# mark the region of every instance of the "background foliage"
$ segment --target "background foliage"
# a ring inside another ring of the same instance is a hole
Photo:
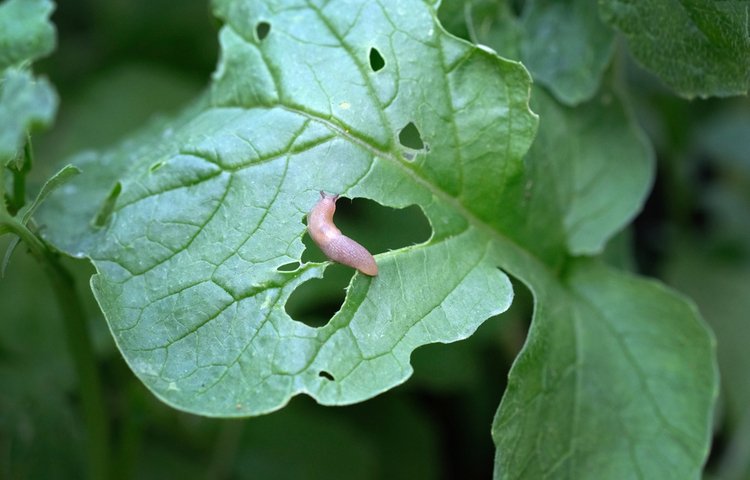
[[[646,207],[628,230],[610,242],[604,254],[609,264],[661,278],[694,297],[717,336],[723,387],[716,419],[717,434],[706,475],[718,478],[744,478],[750,471],[748,384],[744,376],[748,359],[741,332],[747,330],[742,299],[748,298],[748,279],[750,110],[746,97],[685,101],[674,90],[687,96],[738,93],[747,89],[747,49],[716,33],[717,49],[700,43],[694,48],[711,50],[697,57],[711,63],[690,68],[720,72],[722,65],[737,66],[707,83],[679,82],[684,76],[653,61],[653,57],[618,2],[604,2],[603,16],[624,34],[620,37],[593,15],[588,2],[572,2],[564,12],[552,1],[512,7],[446,2],[440,13],[452,33],[490,46],[508,58],[521,59],[536,81],[531,108],[543,117],[531,156],[561,155],[573,162],[606,147],[621,164],[632,157],[648,159],[648,145],[628,117],[633,111],[655,149],[658,174]],[[412,380],[376,400],[328,411],[306,398],[295,398],[289,406],[273,415],[242,421],[211,420],[181,413],[159,403],[131,373],[113,344],[105,322],[85,287],[92,271],[84,262],[64,261],[75,273],[86,308],[102,377],[112,438],[113,468],[121,478],[201,478],[337,476],[346,471],[347,478],[490,477],[495,454],[488,428],[504,389],[505,375],[523,343],[532,313],[530,296],[521,283],[515,282],[516,297],[510,312],[485,322],[470,339],[456,344],[423,346],[411,356],[415,372]],[[201,94],[218,60],[217,25],[204,2],[69,2],[59,5],[53,17],[59,35],[57,52],[35,65],[35,72],[47,75],[62,100],[53,131],[33,137],[38,163],[31,174],[40,186],[63,158],[82,149],[103,148],[147,121],[157,124]],[[39,267],[19,247],[0,286],[0,370],[5,388],[0,396],[0,463],[11,478],[80,477],[86,469],[85,426],[80,413],[80,394],[55,308]],[[416,208],[397,214],[365,201],[354,201],[336,216],[344,231],[367,232],[378,251],[424,241],[431,231]],[[350,271],[332,266],[324,279],[296,291],[286,308],[293,317],[312,325],[322,324],[337,310],[344,295],[331,294],[348,283]],[[607,239],[586,232],[589,213],[572,207],[561,225],[571,254],[599,252]],[[622,188],[637,197],[648,187],[649,161],[645,160],[642,176]],[[575,270],[591,268],[584,261],[571,269],[568,279],[585,296],[593,275],[579,282]],[[635,213],[614,204],[615,214],[599,219],[595,225]],[[401,238],[373,235],[368,223],[383,225],[383,232],[398,231]],[[554,264],[556,238],[539,249]],[[563,68],[548,59],[568,55],[574,68]],[[640,62],[661,76],[669,89],[632,61]],[[561,147],[569,137],[582,140],[568,151]],[[634,142],[615,149],[626,130]],[[620,116],[601,115],[613,103]],[[732,30],[735,11],[724,12]],[[668,37],[682,46],[694,40]],[[623,179],[623,174],[611,169],[604,172]],[[677,20],[673,31],[687,31]],[[726,89],[711,90],[713,83]]]

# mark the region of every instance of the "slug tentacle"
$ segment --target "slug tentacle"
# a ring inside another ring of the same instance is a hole
[[[333,223],[333,217],[335,210],[335,203],[340,195],[329,195],[321,191],[321,198],[308,214],[308,231],[312,239],[329,259],[354,268],[367,275],[375,277],[378,273],[378,268],[374,258],[363,246],[343,234]]]

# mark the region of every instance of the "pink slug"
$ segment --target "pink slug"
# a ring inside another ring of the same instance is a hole
[[[336,262],[352,267],[369,276],[377,276],[378,268],[374,258],[363,246],[343,234],[333,223],[333,217],[335,210],[335,203],[339,195],[329,195],[322,191],[320,191],[321,198],[316,205],[312,208],[307,217],[308,231],[313,240],[328,258]]]

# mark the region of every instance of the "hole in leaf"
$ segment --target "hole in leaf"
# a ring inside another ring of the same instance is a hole
[[[424,386],[433,391],[453,391],[457,388],[470,389],[477,385],[486,385],[493,369],[498,368],[509,369],[525,342],[533,312],[533,296],[525,285],[511,277],[514,294],[513,302],[508,310],[483,322],[473,335],[464,341],[447,344],[434,343],[423,346],[414,351],[411,357],[411,362],[414,369],[413,380],[415,384]],[[501,396],[507,385],[502,382],[496,382],[491,385],[492,394]],[[488,405],[487,415],[491,416],[494,406]]]
[[[375,47],[370,49],[369,58],[370,65],[373,71],[376,72],[382,69],[385,65],[385,61],[380,53]]]
[[[402,146],[415,150],[425,150],[425,145],[421,137],[419,130],[413,122],[409,122],[399,133],[399,141]]]
[[[99,228],[104,227],[109,221],[122,188],[121,183],[117,182],[106,199],[104,201],[93,221],[94,227]]]
[[[361,244],[375,255],[386,251],[398,249],[428,240],[432,232],[428,221],[421,209],[416,204],[403,209],[388,208],[370,200],[360,198],[356,199],[341,198],[337,201],[334,222],[343,233]],[[324,326],[334,314],[341,309],[345,296],[345,289],[348,285],[354,272],[352,268],[334,263],[327,268],[323,279],[312,279],[299,286],[292,293],[285,306],[286,312],[294,319],[312,327]],[[303,239],[306,248],[302,256],[302,262],[323,262],[327,259],[306,233]]]
[[[428,221],[421,209],[416,205],[400,209],[389,208],[370,200],[362,198],[351,199],[343,197],[336,202],[336,211],[334,215],[334,223],[344,234],[361,244],[374,255],[380,253],[405,247],[428,240],[432,232]],[[303,262],[313,261],[318,262],[327,260],[320,250],[306,234],[302,239],[307,247],[302,257]]]
[[[326,371],[320,371],[319,374],[320,377],[325,378],[331,381],[335,381],[335,380],[334,376],[330,373]]]
[[[270,23],[264,21],[260,21],[256,26],[256,34],[259,41],[263,41],[267,37],[270,32],[271,27]]]
[[[290,317],[311,327],[316,328],[326,325],[331,317],[340,309],[345,297],[345,290],[351,278],[353,272],[350,268],[339,265],[333,265],[327,269],[322,279],[312,279],[297,287],[290,296],[285,305],[285,310]]]
[[[300,266],[300,262],[289,262],[291,263],[284,264],[276,268],[277,271],[293,271],[297,270]]]

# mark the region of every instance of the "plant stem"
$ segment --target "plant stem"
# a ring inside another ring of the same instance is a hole
[[[109,427],[103,399],[102,388],[91,340],[86,323],[85,312],[77,295],[73,277],[60,262],[58,257],[46,246],[44,242],[19,221],[4,212],[0,212],[0,224],[6,225],[10,231],[19,236],[29,248],[33,256],[38,259],[49,276],[55,297],[62,314],[68,346],[78,378],[81,401],[87,432],[87,448],[89,475],[92,480],[111,478],[109,470],[110,466],[110,448]]]
[[[102,387],[92,343],[86,322],[86,316],[76,292],[74,281],[71,275],[57,260],[51,267],[51,278],[54,292],[63,315],[68,345],[79,379],[79,385],[85,419],[87,423],[89,467],[92,480],[110,478],[109,471],[110,450],[109,445],[109,428],[103,396]]]
[[[240,419],[222,420],[222,422],[215,447],[206,477],[211,480],[222,480],[231,476],[231,467],[238,452],[244,426],[244,422]]]
[[[33,152],[30,138],[28,138],[23,150],[23,161],[18,168],[12,168],[13,178],[13,192],[8,206],[11,214],[14,214],[24,206],[26,198],[26,177],[31,168],[33,161]]]

